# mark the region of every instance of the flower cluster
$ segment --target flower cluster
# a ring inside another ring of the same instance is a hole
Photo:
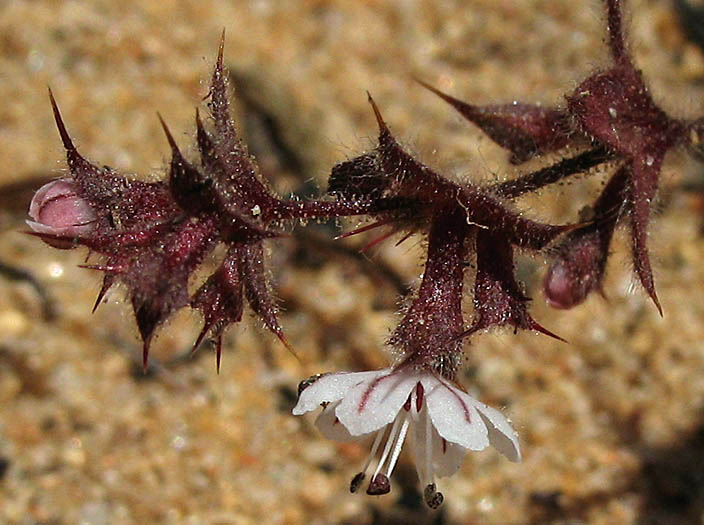
[[[294,415],[324,407],[317,424],[325,436],[342,441],[374,436],[370,457],[350,486],[353,493],[360,487],[380,450],[367,490],[370,495],[390,492],[390,478],[407,435],[411,434],[418,473],[428,506],[435,508],[443,501],[434,479],[457,471],[465,450],[481,450],[491,445],[514,462],[521,459],[517,436],[505,416],[467,395],[455,382],[461,364],[463,340],[479,331],[502,326],[536,331],[560,339],[529,315],[530,300],[515,275],[514,258],[517,249],[530,254],[549,248],[551,263],[542,286],[549,305],[565,309],[581,304],[591,292],[601,289],[614,228],[628,221],[632,237],[634,269],[643,287],[660,311],[646,243],[649,218],[665,153],[681,144],[697,150],[704,127],[704,118],[687,122],[670,117],[656,105],[628,53],[623,34],[621,0],[605,0],[612,66],[589,75],[567,96],[564,108],[517,103],[479,107],[459,100],[421,82],[510,153],[509,161],[517,165],[547,153],[580,152],[510,181],[485,185],[453,182],[418,161],[398,144],[370,95],[369,100],[380,131],[376,148],[332,167],[326,196],[302,202],[277,197],[262,179],[230,116],[222,41],[211,82],[207,123],[196,113],[197,163],[186,159],[162,120],[172,155],[167,181],[149,183],[132,180],[112,170],[94,165],[79,154],[66,129],[53,96],[49,94],[71,174],[40,188],[31,204],[29,225],[35,234],[56,248],[87,247],[103,261],[85,266],[105,273],[96,308],[109,288],[118,283],[126,287],[142,340],[145,367],[153,333],[178,309],[188,306],[200,312],[205,322],[194,351],[205,336],[216,340],[218,366],[223,332],[242,318],[245,300],[267,328],[286,344],[267,277],[263,245],[303,220],[364,215],[374,222],[347,235],[387,227],[379,241],[395,233],[425,235],[428,240],[423,281],[388,342],[403,357],[390,369],[372,372],[329,374],[303,382]],[[514,199],[602,165],[612,168],[611,176],[587,214],[564,226],[528,219],[511,206]],[[219,268],[190,296],[188,278],[217,246],[224,246],[227,253]],[[467,323],[462,306],[465,292],[473,296],[473,317]],[[466,292],[463,284],[468,273],[473,272],[473,288]]]

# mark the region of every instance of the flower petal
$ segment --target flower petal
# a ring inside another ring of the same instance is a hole
[[[341,402],[336,411],[337,417],[347,428],[352,435],[360,435],[372,432],[392,422],[402,408],[414,386],[421,380],[422,375],[405,369],[393,369],[379,373],[375,377],[370,378],[352,388]]]
[[[92,225],[73,225],[61,227],[56,227],[35,221],[25,220],[25,223],[29,226],[32,231],[41,234],[54,235],[58,237],[63,237],[68,239],[75,238],[81,238],[84,234],[88,233],[93,229]]]
[[[43,234],[55,235],[60,236],[65,232],[63,230],[38,222],[29,220],[25,220],[25,223],[35,232]]]
[[[69,194],[75,194],[75,188],[73,179],[68,178],[54,180],[44,185],[36,191],[30,203],[30,207],[28,213],[32,218],[38,221],[42,204],[49,200]]]
[[[477,409],[488,430],[489,440],[492,446],[507,457],[511,461],[520,462],[522,458],[517,434],[506,417],[500,411],[478,402]]]
[[[352,436],[348,431],[344,425],[342,425],[335,414],[335,410],[339,404],[339,401],[325,407],[316,420],[315,424],[323,435],[325,437],[334,441],[343,442],[353,442],[358,441],[367,436]]]
[[[295,415],[301,415],[317,408],[322,404],[338,401],[343,398],[352,387],[366,380],[377,376],[386,372],[386,370],[379,370],[367,372],[343,372],[324,375],[303,390],[300,395],[297,403],[292,412]]]
[[[487,427],[475,407],[479,402],[465,393],[433,376],[426,375],[423,381],[423,385],[425,389],[425,399],[431,420],[439,435],[449,442],[458,444],[467,449],[474,450],[482,450],[490,444]]]
[[[466,453],[466,449],[460,445],[444,440],[432,425],[426,425],[427,411],[423,409],[417,422],[413,423],[412,451],[420,482],[424,484],[433,483],[434,476],[443,477],[453,476],[460,467]],[[430,428],[430,451],[432,455],[429,465],[427,456],[428,452],[427,429]],[[433,472],[428,472],[429,466]]]
[[[466,449],[460,445],[446,441],[444,441],[440,438],[434,443],[433,467],[435,475],[439,477],[448,477],[454,475],[459,469],[464,459],[466,453]]]

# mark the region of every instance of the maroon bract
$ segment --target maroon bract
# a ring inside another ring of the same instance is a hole
[[[570,129],[569,116],[566,112],[551,108],[515,102],[503,105],[479,106],[469,104],[444,93],[424,82],[418,82],[453,106],[462,116],[476,125],[497,144],[511,151],[510,161],[514,164],[520,164],[538,155],[559,150],[574,141],[574,131]]]
[[[534,330],[562,341],[564,340],[537,323],[528,313],[529,298],[524,294],[514,275],[514,260],[512,247],[504,239],[493,237],[481,229],[477,234],[477,269],[475,281],[474,296],[475,317],[471,327],[460,336],[465,337],[477,331],[494,326],[510,325],[517,329]]]

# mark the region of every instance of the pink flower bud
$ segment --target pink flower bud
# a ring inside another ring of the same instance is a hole
[[[68,178],[53,181],[42,186],[35,194],[30,204],[29,215],[33,220],[26,221],[29,227],[35,232],[65,238],[60,240],[56,239],[42,239],[53,247],[61,249],[69,249],[74,247],[73,239],[85,236],[94,229],[97,217],[95,212],[86,200],[78,195],[76,185],[72,179]]]
[[[548,304],[556,309],[569,309],[583,302],[592,290],[599,288],[606,260],[608,243],[604,244],[598,232],[591,231],[587,233],[580,232],[566,242],[551,263],[545,278],[543,287]]]

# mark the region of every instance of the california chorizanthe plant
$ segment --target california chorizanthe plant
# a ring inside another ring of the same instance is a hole
[[[162,122],[172,153],[168,180],[151,183],[132,180],[109,168],[95,166],[78,153],[66,129],[53,96],[49,94],[60,135],[66,150],[69,174],[40,188],[30,206],[32,233],[57,248],[86,247],[103,258],[99,264],[86,266],[105,273],[96,307],[110,287],[118,283],[127,289],[142,340],[145,367],[153,333],[173,313],[186,305],[200,311],[205,321],[194,350],[205,336],[216,340],[219,366],[223,330],[241,320],[245,300],[270,331],[285,342],[265,270],[264,241],[281,236],[291,225],[304,220],[353,216],[370,217],[374,222],[350,234],[381,227],[406,235],[417,233],[427,236],[427,256],[421,285],[388,342],[402,358],[390,368],[379,371],[323,374],[302,382],[294,415],[324,407],[316,423],[327,437],[337,440],[355,440],[374,435],[370,458],[351,482],[351,492],[359,489],[378,454],[366,491],[371,495],[390,492],[390,478],[407,434],[411,433],[417,469],[427,505],[435,509],[443,500],[434,479],[457,472],[466,449],[480,450],[492,445],[514,462],[521,459],[517,435],[504,415],[467,395],[456,381],[464,338],[497,325],[532,330],[556,337],[531,317],[523,287],[515,278],[514,250],[534,253],[546,249],[551,262],[544,281],[545,298],[555,308],[571,308],[600,288],[615,226],[625,223],[630,227],[634,268],[643,287],[660,311],[646,245],[649,218],[664,155],[676,145],[699,146],[704,119],[688,122],[672,119],[654,103],[623,42],[620,0],[605,0],[612,67],[594,72],[565,97],[565,106],[550,108],[520,103],[479,107],[467,104],[424,84],[511,153],[510,162],[516,165],[550,152],[581,152],[517,179],[485,186],[451,181],[417,161],[398,144],[369,96],[379,129],[377,148],[332,167],[327,198],[305,201],[281,200],[267,187],[238,135],[229,113],[227,81],[221,44],[209,92],[210,117],[206,125],[196,111],[198,162],[185,159],[166,125]],[[587,214],[571,225],[554,225],[526,219],[511,206],[511,200],[577,174],[588,174],[603,163],[613,173]],[[187,291],[188,278],[219,244],[228,248],[222,264],[191,297]],[[467,324],[462,309],[466,271],[474,272],[472,320]]]

